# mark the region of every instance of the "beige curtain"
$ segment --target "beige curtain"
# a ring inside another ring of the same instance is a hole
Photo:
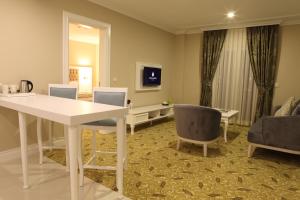
[[[242,125],[250,125],[254,121],[255,115],[255,111],[257,95],[258,94],[256,85],[254,80],[253,75],[250,64],[250,60],[248,51],[247,46],[247,34],[246,29],[230,29],[227,33],[226,39],[223,47],[213,82],[212,106],[215,107],[228,110],[231,109],[238,110],[239,114],[238,123]]]

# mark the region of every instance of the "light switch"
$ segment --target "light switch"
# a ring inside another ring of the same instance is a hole
[[[115,77],[113,77],[113,81],[116,82],[117,80],[117,78]]]

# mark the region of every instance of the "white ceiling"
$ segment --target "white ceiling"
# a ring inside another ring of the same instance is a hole
[[[207,29],[224,26],[237,26],[243,24],[268,24],[281,22],[282,23],[300,23],[300,0],[88,0],[90,1],[141,21],[173,33],[181,33],[197,31],[201,29]],[[237,17],[232,20],[228,20],[225,15],[227,11],[236,11]]]
[[[91,27],[91,29],[86,28],[82,27],[79,24],[71,23],[69,25],[69,39],[75,41],[87,43],[92,44],[99,44],[99,29]]]

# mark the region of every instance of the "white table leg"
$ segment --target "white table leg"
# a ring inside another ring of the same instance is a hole
[[[133,125],[130,126],[131,130],[131,135],[134,135],[134,130],[135,126]]]
[[[118,193],[121,194],[123,193],[123,164],[124,166],[123,160],[124,158],[123,153],[124,149],[124,145],[127,145],[124,143],[125,127],[125,118],[119,118],[117,122],[117,167],[116,180],[116,184],[118,189]]]
[[[224,121],[225,126],[224,127],[224,138],[226,144],[227,142],[227,133],[229,121],[230,120],[226,119]]]
[[[18,112],[19,122],[20,135],[21,151],[22,170],[23,176],[23,188],[26,189],[29,187],[28,180],[28,168],[27,151],[27,138],[26,121],[26,116],[24,113]]]
[[[42,138],[42,119],[38,117],[37,120],[37,137],[38,141],[39,155],[39,164],[43,164],[43,153]]]
[[[83,164],[82,143],[82,128],[79,128],[78,141],[78,157],[79,173],[79,183],[80,187],[82,187],[84,183],[84,171]]]
[[[48,136],[49,146],[51,147],[50,150],[51,152],[53,150],[52,146],[53,148],[53,122],[51,121],[49,121],[49,131]]]
[[[124,168],[127,169],[128,165],[128,156],[127,141],[127,134],[126,123],[124,123],[124,147],[123,145],[124,149]]]
[[[79,192],[78,173],[78,131],[78,127],[76,126],[69,126],[68,130],[68,134],[69,142],[68,140],[69,146],[69,155],[70,161],[69,159],[70,169],[70,178],[71,196],[71,200],[78,200],[79,198]]]
[[[69,146],[68,141],[68,128],[65,124],[64,127],[64,134],[65,146],[66,162],[66,171],[70,170],[69,169],[69,151],[68,144]]]

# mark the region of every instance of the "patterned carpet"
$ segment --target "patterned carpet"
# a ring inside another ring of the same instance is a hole
[[[280,200],[288,199],[293,200],[300,199],[300,156],[260,149],[256,150],[253,158],[247,159],[247,141],[246,137],[248,128],[236,126],[230,126],[228,134],[229,141],[226,145],[222,139],[218,143],[209,145],[208,153],[208,157],[204,158],[202,152],[202,147],[191,144],[183,144],[179,152],[176,149],[176,133],[174,121],[166,121],[152,126],[146,126],[139,129],[134,136],[128,136],[129,160],[128,168],[125,172],[124,182],[125,186],[125,196],[134,199],[230,199],[238,200],[243,199],[282,199]],[[86,170],[84,175],[115,190],[115,172],[111,171],[106,171]],[[115,146],[115,134],[109,134],[103,135],[97,134],[97,143],[99,148],[106,150]],[[50,158],[60,163],[65,164],[64,151],[56,150],[45,154]],[[91,133],[86,131],[84,135],[85,160],[89,158],[90,139]],[[115,162],[115,157],[106,155],[98,158],[98,164],[110,164]]]

